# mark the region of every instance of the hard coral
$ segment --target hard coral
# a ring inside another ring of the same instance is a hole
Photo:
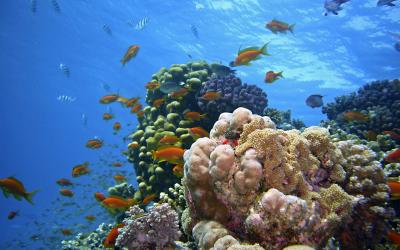
[[[372,151],[367,148],[354,146],[352,150],[344,146],[345,142],[339,144],[331,142],[328,130],[320,127],[309,127],[302,132],[295,130],[285,131],[276,129],[270,118],[256,115],[244,108],[240,108],[231,113],[223,113],[212,129],[210,137],[197,140],[185,154],[185,170],[183,182],[185,187],[185,195],[191,216],[189,227],[202,220],[208,220],[220,223],[232,234],[237,235],[241,240],[260,244],[267,249],[281,249],[292,244],[304,244],[318,248],[323,247],[331,237],[336,235],[342,224],[364,214],[358,214],[355,208],[361,205],[363,209],[374,207],[370,212],[383,220],[387,210],[384,203],[387,196],[387,188],[380,164],[374,159]],[[359,179],[364,187],[356,188],[351,185],[353,178]],[[370,228],[379,228],[380,223],[370,222]],[[382,238],[382,230],[375,230],[377,239]],[[363,247],[364,242],[356,243]]]
[[[123,222],[125,226],[119,230],[119,234],[116,243],[117,246],[126,246],[129,250],[136,249],[134,250],[147,249],[155,249],[160,250],[174,243],[174,241],[179,239],[180,235],[177,213],[167,204],[161,204],[153,207],[147,215],[139,206],[132,206],[127,213],[128,217]]]

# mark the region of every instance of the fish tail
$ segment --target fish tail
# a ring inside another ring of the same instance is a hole
[[[283,75],[283,71],[280,71],[280,73],[279,71],[277,75],[283,78],[284,78]]]
[[[269,42],[265,44],[260,48],[260,52],[264,55],[265,55],[269,56],[270,54],[269,55],[267,51],[267,47],[269,43]]]
[[[33,205],[34,204],[32,200],[33,196],[40,190],[35,190],[35,191],[24,194],[26,195],[24,196],[27,201],[31,204]]]
[[[288,28],[291,33],[294,34],[294,30],[295,24],[293,24],[288,27],[290,28]]]

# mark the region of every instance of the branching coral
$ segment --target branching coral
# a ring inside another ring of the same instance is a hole
[[[373,214],[385,221],[383,214],[388,214],[385,205],[387,194],[387,188],[381,166],[373,157],[373,152],[366,147],[353,146],[349,148],[344,146],[345,142],[339,144],[331,142],[328,130],[320,127],[309,127],[302,132],[295,130],[286,131],[277,130],[269,118],[253,115],[248,109],[240,108],[231,113],[222,113],[211,131],[210,137],[197,140],[185,154],[185,174],[183,182],[185,186],[185,195],[191,220],[186,222],[187,228],[193,227],[198,221],[209,220],[221,223],[231,233],[236,234],[242,241],[256,242],[268,249],[278,249],[295,244],[305,244],[317,248],[325,245],[330,237],[334,236],[344,223],[360,215],[355,208],[359,206],[363,208],[374,207]],[[364,187],[358,188],[351,184],[354,179],[359,179]],[[380,223],[370,222],[370,228],[379,227]],[[375,230],[377,240],[382,236],[382,231]],[[365,242],[360,242],[361,249]]]

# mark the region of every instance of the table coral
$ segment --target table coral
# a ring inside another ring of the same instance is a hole
[[[269,118],[252,114],[250,110],[240,108],[231,113],[222,113],[211,131],[210,137],[197,140],[185,154],[184,178],[185,196],[188,206],[187,211],[191,220],[185,221],[188,216],[182,219],[183,227],[196,229],[203,219],[222,224],[229,234],[235,235],[242,241],[258,243],[267,249],[280,249],[291,245],[302,244],[317,248],[323,247],[332,236],[338,236],[350,229],[341,226],[350,221],[355,221],[360,216],[370,227],[359,229],[377,233],[373,236],[379,241],[384,233],[381,229],[390,213],[386,206],[388,194],[384,176],[380,163],[375,160],[373,151],[367,147],[355,144],[351,141],[335,143],[331,141],[328,130],[321,127],[310,127],[301,132],[297,130],[278,130]],[[361,248],[369,246],[369,242],[361,240],[352,244]],[[361,186],[356,186],[354,180],[359,180]],[[360,233],[360,238],[370,235]],[[208,247],[214,244],[202,242]],[[341,241],[342,245],[348,247],[345,241]],[[370,221],[371,217],[379,221]],[[369,213],[358,213],[366,210]]]

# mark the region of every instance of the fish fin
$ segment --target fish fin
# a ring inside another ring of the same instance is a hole
[[[4,195],[7,199],[10,195],[10,194],[6,189],[2,189]]]
[[[24,196],[24,197],[29,203],[33,205],[34,204],[32,200],[33,196],[38,192],[40,191],[38,190],[34,190],[36,191],[26,193]]]
[[[293,24],[288,27],[288,28],[291,33],[294,34],[294,30],[295,24]]]
[[[260,52],[264,55],[270,56],[270,53],[269,55],[267,51],[267,47],[269,43],[268,41],[267,43],[266,43],[260,48]]]
[[[249,62],[245,63],[243,65],[249,66],[253,65]]]
[[[13,176],[9,176],[11,177],[8,177],[8,179],[11,179],[18,183],[19,185],[24,186],[23,183],[14,177]]]
[[[277,75],[283,78],[284,78],[283,73],[283,71],[281,71],[277,73]]]

